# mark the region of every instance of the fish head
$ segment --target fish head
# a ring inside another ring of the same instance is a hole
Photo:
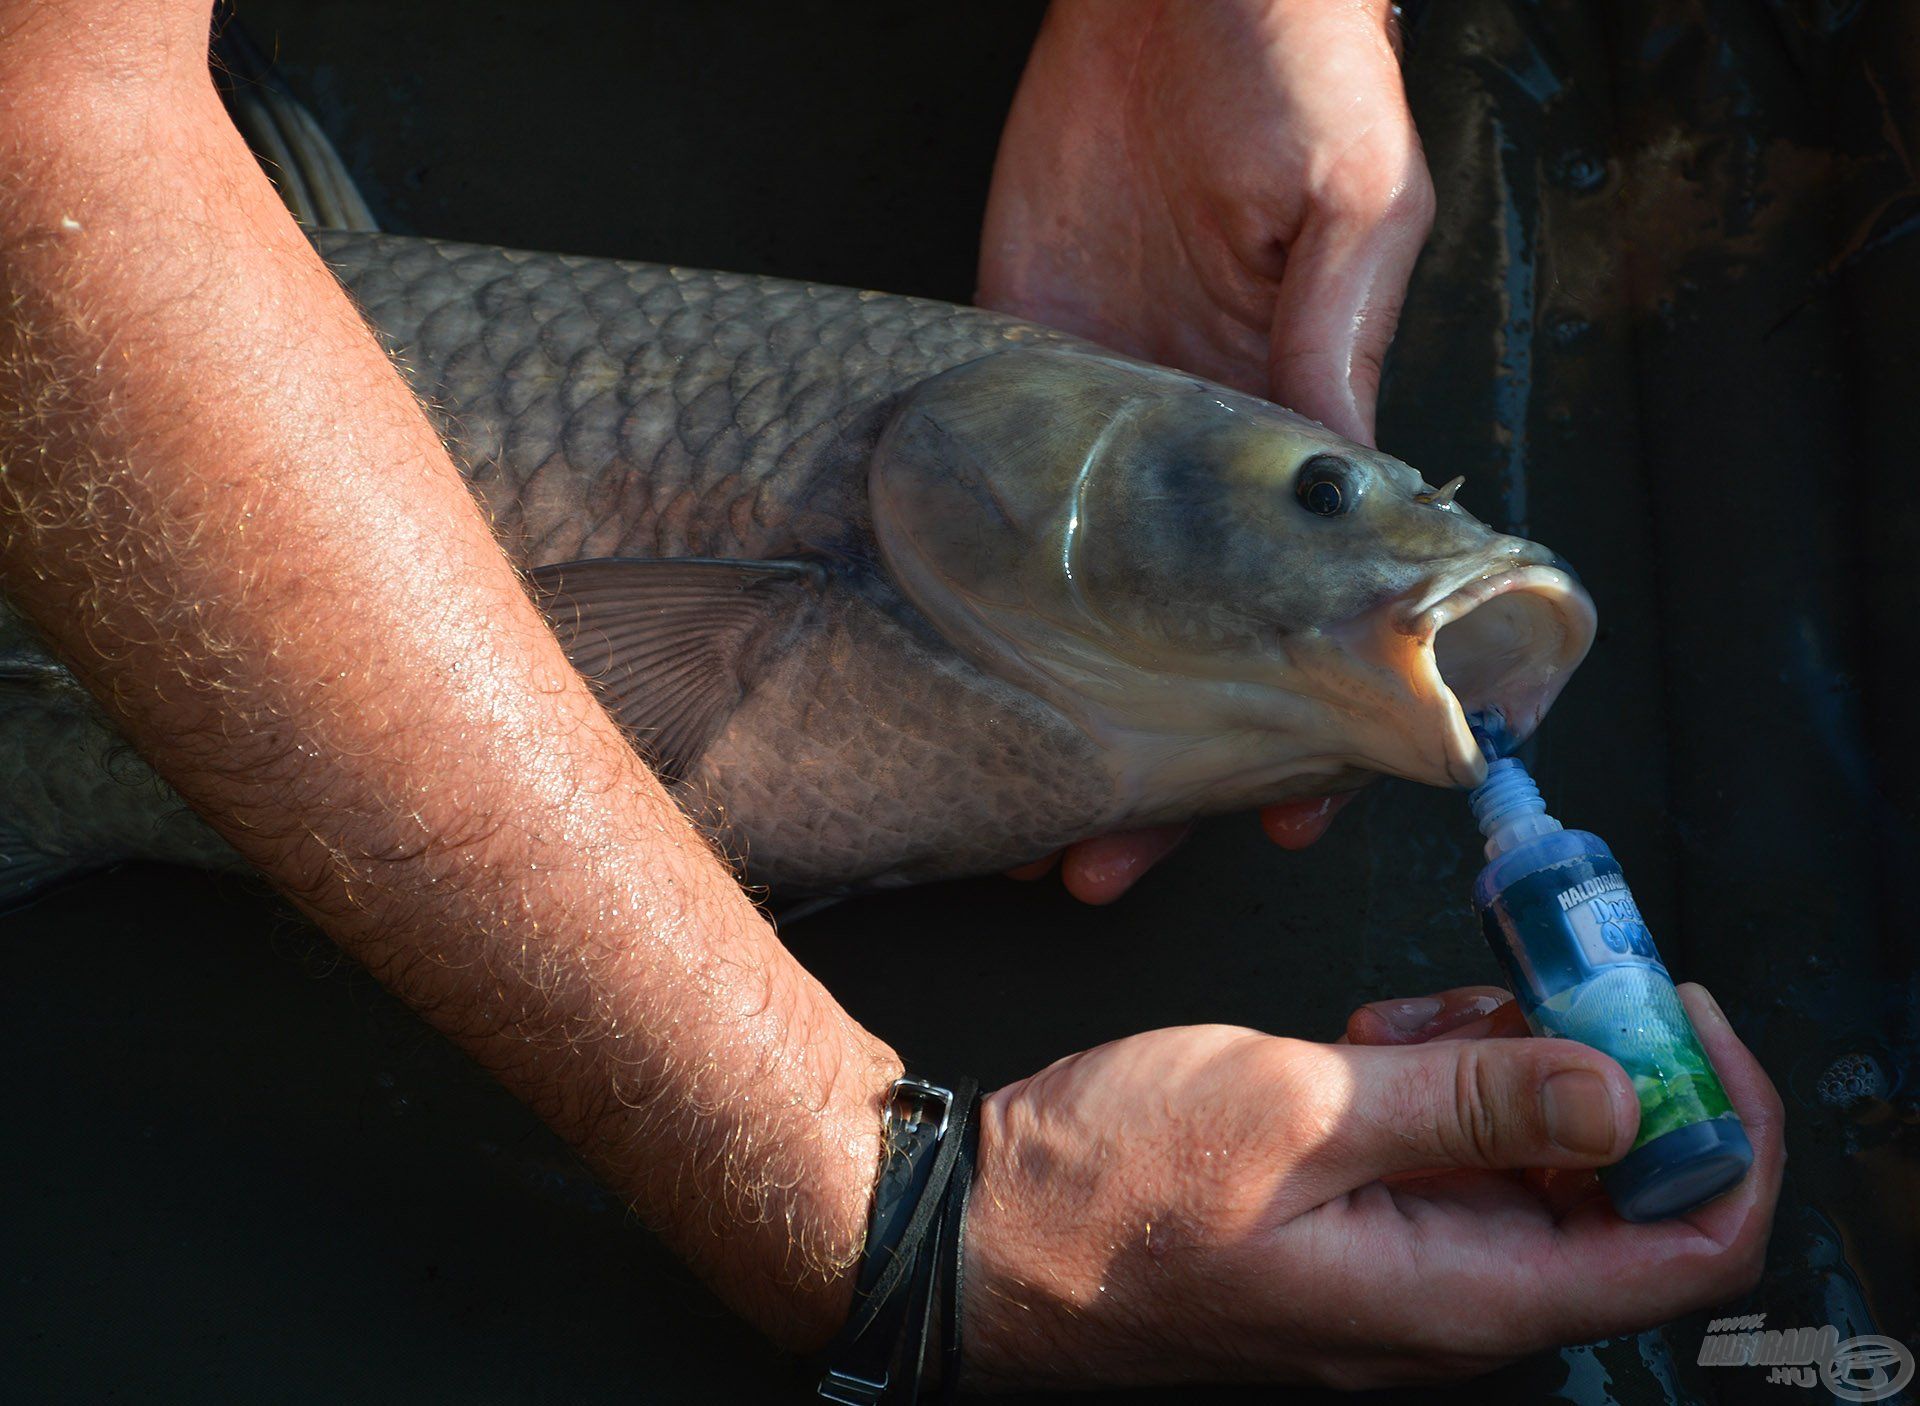
[[[1589,647],[1596,627],[1592,603],[1569,569],[1543,546],[1493,530],[1406,464],[1274,405],[1177,372],[1086,352],[1039,348],[998,353],[924,382],[897,411],[875,454],[870,485],[876,532],[889,571],[915,605],[973,662],[1051,701],[1111,751],[1136,792],[1133,820],[1348,788],[1379,772],[1450,787],[1478,784],[1486,768],[1466,715],[1497,710],[1515,741],[1531,733]]]

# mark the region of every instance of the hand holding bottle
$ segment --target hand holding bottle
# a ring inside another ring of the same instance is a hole
[[[1598,1195],[1591,1170],[1620,1158],[1634,1138],[1638,1112],[1626,1074],[1605,1055],[1569,1041],[1525,1038],[1516,1006],[1483,989],[1383,1004],[1354,1013],[1343,1043],[1317,1044],[1216,1025],[1149,1032],[1066,1059],[988,1099],[969,1237],[969,1378],[1000,1385],[1127,1383],[1197,1379],[1310,1381],[1351,1388],[1472,1375],[1541,1348],[1640,1329],[1744,1292],[1760,1274],[1783,1164],[1778,1096],[1705,992],[1689,985],[1682,995],[1756,1147],[1755,1169],[1735,1191],[1679,1220],[1632,1225]]]

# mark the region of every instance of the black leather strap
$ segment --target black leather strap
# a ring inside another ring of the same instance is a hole
[[[917,1403],[920,1397],[930,1331],[942,1228],[946,1212],[946,1198],[943,1194],[916,1264],[911,1286],[910,1305],[905,1324],[905,1390],[900,1399],[907,1403]]]
[[[977,1100],[977,1083],[966,1079],[952,1092],[914,1080],[897,1081],[889,1105],[887,1145],[850,1319],[822,1358],[825,1370],[816,1390],[821,1398],[848,1406],[875,1406],[889,1391],[903,1334],[910,1339],[912,1391],[917,1396],[919,1365],[930,1308],[940,1224],[954,1167],[959,1163],[966,1118]]]
[[[958,1160],[950,1177],[946,1209],[941,1228],[940,1255],[943,1274],[941,1293],[943,1309],[941,1403],[957,1402],[963,1365],[962,1314],[965,1284],[965,1232],[972,1188],[977,1166],[982,1098],[977,1089],[966,1111]]]
[[[955,1268],[960,1264],[965,1211],[977,1153],[977,1116],[982,1099],[976,1086],[963,1103],[957,1097],[947,1138],[954,1143],[955,1158],[940,1197],[940,1204],[915,1281],[915,1294],[907,1322],[907,1348],[911,1370],[904,1400],[912,1404],[920,1399],[935,1303],[942,1305],[942,1400],[955,1399],[960,1368],[958,1341],[958,1298],[962,1285]]]

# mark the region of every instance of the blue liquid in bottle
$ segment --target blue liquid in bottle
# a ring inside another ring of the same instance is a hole
[[[1500,756],[1486,731],[1474,729],[1490,759],[1487,779],[1469,797],[1490,861],[1474,885],[1473,904],[1534,1034],[1576,1039],[1617,1059],[1632,1079],[1641,1104],[1640,1131],[1628,1156],[1599,1175],[1619,1215],[1633,1222],[1674,1217],[1725,1192],[1741,1180],[1753,1161],[1751,1145],[1693,1029],[1610,848],[1594,834],[1565,829],[1549,815],[1531,778],[1519,760]]]

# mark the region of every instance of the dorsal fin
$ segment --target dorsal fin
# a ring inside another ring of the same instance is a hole
[[[745,694],[768,638],[791,623],[825,583],[822,569],[806,562],[699,559],[654,560],[605,558],[550,565],[531,571],[539,602],[575,666],[590,679],[663,779],[680,779],[694,765]]]
[[[309,108],[288,88],[271,61],[224,3],[215,12],[211,46],[212,71],[230,115],[292,214],[307,230],[326,229],[378,232],[378,223],[338,151]]]

